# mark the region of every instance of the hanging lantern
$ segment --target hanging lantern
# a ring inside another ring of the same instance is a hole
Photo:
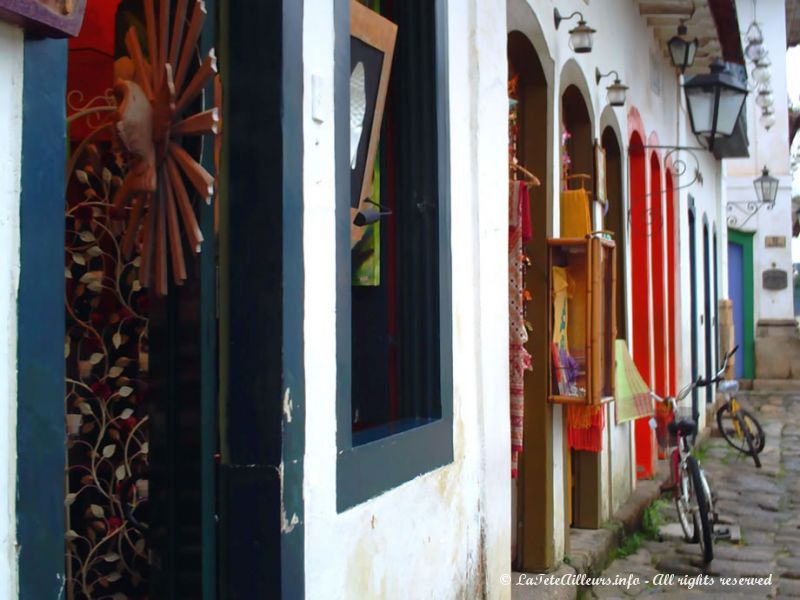
[[[755,81],[760,84],[766,83],[770,80],[771,76],[769,69],[771,62],[766,54],[765,56],[755,63],[756,65],[752,72],[752,76]]]
[[[692,77],[683,86],[689,112],[692,129],[695,134],[707,138],[709,145],[709,150],[713,151],[714,143],[717,138],[730,136],[736,125],[748,92],[746,86],[730,73],[719,58],[712,63],[710,73]]]
[[[596,68],[595,74],[596,76],[596,82],[598,85],[602,78],[610,76],[613,74],[615,76],[614,83],[608,86],[607,87],[607,97],[609,104],[614,107],[620,107],[625,105],[628,86],[622,84],[617,71],[613,70],[607,73],[603,74]]]
[[[554,16],[555,28],[558,29],[562,20],[569,20],[578,15],[579,19],[577,26],[569,31],[570,37],[569,45],[572,50],[577,53],[587,53],[591,52],[593,45],[593,34],[597,31],[588,26],[582,14],[578,11],[573,12],[572,14],[563,18],[557,8],[554,11]]]
[[[752,62],[756,62],[763,58],[766,55],[767,51],[763,43],[764,41],[762,32],[758,23],[753,21],[748,29],[747,35],[748,43],[745,48],[744,52],[746,57]]]
[[[767,82],[763,85],[762,85],[755,100],[756,105],[763,109],[771,107],[774,103],[774,98],[771,86]]]
[[[687,27],[682,23],[679,25],[677,35],[672,37],[667,43],[672,63],[676,67],[683,73],[689,67],[693,64],[698,45],[697,37],[691,40],[686,39],[688,31]]]
[[[774,125],[776,121],[773,108],[770,107],[763,109],[762,114],[760,118],[760,123],[767,131]]]
[[[770,176],[768,168],[764,165],[761,176],[754,180],[754,186],[757,198],[759,203],[768,205],[770,208],[774,207],[777,195],[779,182],[778,178]]]

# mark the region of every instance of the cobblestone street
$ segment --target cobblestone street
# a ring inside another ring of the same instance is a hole
[[[800,597],[800,461],[800,396],[796,393],[746,395],[742,392],[740,399],[746,407],[751,407],[764,428],[767,441],[761,456],[763,467],[757,470],[751,458],[738,453],[720,437],[711,437],[702,442],[697,453],[717,501],[716,508],[722,522],[729,522],[735,539],[737,525],[741,534],[740,542],[716,540],[713,562],[704,568],[701,561],[699,544],[686,544],[683,540],[671,493],[664,493],[658,505],[663,518],[660,541],[644,541],[635,553],[616,560],[601,574],[605,577],[637,575],[641,583],[626,590],[625,586],[593,588],[590,597],[602,599],[637,597],[675,598],[716,597],[729,599]],[[723,585],[719,577],[766,577],[772,574],[772,585],[749,587]],[[670,580],[659,574],[675,574],[674,580]],[[702,582],[702,575],[711,575]]]

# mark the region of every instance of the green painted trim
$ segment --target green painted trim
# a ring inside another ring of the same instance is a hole
[[[217,269],[217,255],[215,245],[215,205],[198,202],[199,226],[206,242],[200,257],[200,329],[201,367],[200,374],[201,510],[200,515],[201,537],[202,600],[214,600],[218,597],[217,582],[217,538],[216,465],[215,456],[218,451],[217,394],[218,372]],[[201,54],[205,55],[215,46],[218,18],[217,0],[206,0],[206,8],[211,18],[206,20],[200,42]],[[214,167],[214,143],[203,144],[201,161],[205,168],[216,175]],[[213,81],[205,90],[204,107],[214,103],[214,86]],[[215,197],[213,202],[218,202],[219,198]]]
[[[303,170],[304,144],[303,98],[304,94],[303,32],[304,0],[283,0],[282,43],[282,142],[283,172],[282,185],[283,245],[282,252],[283,286],[282,365],[283,385],[281,399],[289,397],[292,409],[289,415],[281,410],[282,450],[282,471],[281,500],[282,512],[292,525],[281,527],[281,570],[282,596],[284,600],[303,599],[305,595],[304,468],[305,442],[305,374],[304,301],[305,297],[304,208]]]
[[[22,162],[20,208],[20,276],[17,302],[18,322],[17,362],[18,384],[17,428],[17,527],[16,536],[19,564],[19,598],[34,600],[62,597],[65,578],[64,513],[65,440],[64,411],[64,388],[65,366],[63,348],[65,331],[64,308],[64,167],[66,159],[66,117],[65,113],[67,44],[65,40],[44,40],[26,36],[24,44],[24,67],[22,121]]]
[[[452,462],[453,458],[452,309],[452,288],[450,234],[450,155],[447,41],[447,0],[435,0],[436,72],[439,206],[438,225],[439,253],[439,363],[441,418],[434,422],[366,444],[353,447],[351,416],[351,271],[349,217],[350,198],[349,155],[349,128],[337,126],[335,141],[336,201],[337,387],[337,511],[343,511],[393,488],[415,477]],[[349,123],[349,83],[350,71],[349,0],[334,0],[334,29],[337,33],[334,50],[334,123],[343,124]]]
[[[744,232],[728,228],[728,241],[741,246],[743,250],[743,257],[742,261],[744,266],[743,281],[743,309],[744,313],[743,334],[743,362],[744,375],[746,379],[754,379],[754,340],[755,330],[754,307],[754,295],[755,291],[754,282],[754,234],[750,232]]]

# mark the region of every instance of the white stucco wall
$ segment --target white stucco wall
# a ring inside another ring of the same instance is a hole
[[[0,220],[0,321],[2,328],[0,349],[0,452],[0,598],[16,598],[18,586],[16,542],[16,478],[17,366],[17,294],[19,275],[19,206],[22,110],[23,48],[23,33],[21,29],[0,21]]]
[[[737,4],[740,28],[744,33],[754,17],[760,22],[772,64],[770,68],[776,123],[767,131],[760,123],[761,110],[754,102],[757,92],[753,91],[748,97],[746,106],[750,144],[750,158],[728,161],[728,200],[739,202],[756,201],[753,180],[761,174],[762,167],[767,166],[772,174],[781,180],[774,210],[762,209],[743,226],[737,227],[743,231],[754,232],[754,324],[763,319],[794,319],[791,246],[792,230],[790,156],[787,113],[788,109],[785,8],[785,0],[760,0],[755,13],[750,0],[738,0]],[[762,271],[777,268],[788,272],[789,286],[779,291],[764,290],[762,286]],[[766,248],[765,241],[766,236],[784,236],[786,243],[784,248]],[[742,212],[733,211],[742,221]],[[748,64],[748,72],[752,71],[752,64]],[[723,296],[727,297],[727,285]]]
[[[450,97],[453,306],[454,462],[342,513],[336,513],[335,368],[334,195],[332,97],[333,16],[331,0],[318,0],[306,3],[304,28],[305,98],[305,176],[306,315],[305,336],[307,384],[305,482],[306,595],[311,598],[439,598],[479,596],[484,589],[490,598],[509,598],[510,589],[500,584],[499,575],[510,571],[510,472],[508,390],[507,284],[507,210],[496,210],[507,203],[507,173],[506,29],[503,18],[504,0],[470,3],[461,10],[452,3],[448,21]],[[314,75],[326,109],[322,123],[311,120],[312,79]]]
[[[335,314],[333,108],[333,0],[308,0],[304,16],[305,114],[305,186],[306,308],[305,338],[307,382],[305,485],[306,594],[310,597],[470,597],[485,588],[490,598],[507,598],[510,590],[500,584],[498,576],[510,570],[510,489],[507,336],[507,213],[504,209],[507,192],[507,31],[517,29],[528,35],[539,54],[550,86],[552,119],[545,133],[552,155],[545,178],[553,191],[560,189],[559,139],[560,91],[573,82],[584,91],[597,139],[611,122],[619,130],[623,158],[628,157],[628,109],[637,107],[651,143],[693,145],[676,73],[632,3],[565,1],[558,5],[563,15],[579,9],[597,31],[593,53],[578,56],[568,47],[569,22],[554,30],[552,0],[469,0],[450,2],[448,28],[452,218],[454,431],[454,462],[340,514],[336,513]],[[702,294],[702,227],[704,214],[718,230],[718,245],[724,248],[721,164],[707,152],[698,152],[698,166],[705,180],[675,194],[678,242],[677,305],[677,372],[679,385],[690,377],[688,195],[692,194],[697,213],[698,291]],[[610,406],[601,473],[604,517],[624,503],[635,483],[632,425],[616,426]],[[554,537],[551,543],[559,561],[563,556],[566,542],[564,426],[561,407],[554,407],[552,422]],[[594,84],[595,66],[604,72],[615,69],[630,88],[625,109],[606,109],[606,81]],[[548,230],[558,236],[559,203],[543,198],[552,208]],[[625,273],[628,307],[632,307],[630,262]],[[699,327],[699,360],[704,361],[704,337]],[[318,95],[317,121],[311,115],[312,95]],[[627,166],[622,165],[627,210]],[[623,236],[619,247],[629,248],[628,236]],[[701,298],[698,319],[704,318]],[[676,185],[689,183],[686,175]]]

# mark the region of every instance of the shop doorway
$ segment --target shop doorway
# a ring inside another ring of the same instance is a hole
[[[302,597],[303,527],[281,528],[282,510],[302,518],[303,431],[302,250],[302,112],[281,109],[302,104],[302,3],[260,3],[245,10],[212,1],[88,0],[83,34],[70,43],[67,73],[69,139],[65,204],[66,377],[67,477],[58,487],[66,491],[65,596],[68,600],[94,597],[157,598],[278,597],[287,590]],[[285,381],[292,381],[293,414],[284,421],[283,401]],[[213,47],[220,58],[220,76],[210,52]]]
[[[709,228],[709,222],[705,214],[703,220],[703,258],[704,280],[704,323],[705,345],[705,379],[713,379],[715,362],[714,355],[713,332],[714,328],[712,306],[712,276],[711,253],[711,240]],[[710,385],[705,387],[705,398],[706,404],[712,404],[714,396],[713,392],[714,386]]]
[[[677,318],[676,305],[676,283],[677,259],[676,254],[677,248],[676,239],[674,195],[674,183],[672,167],[668,164],[666,172],[666,222],[665,226],[666,236],[666,247],[667,255],[666,259],[667,279],[667,307],[666,316],[667,322],[668,372],[667,381],[669,394],[673,395],[677,393],[676,384],[676,322]]]
[[[508,54],[510,79],[516,78],[516,125],[510,125],[516,132],[516,146],[510,149],[512,159],[515,152],[518,163],[537,177],[542,185],[531,188],[530,213],[531,237],[523,247],[530,264],[525,270],[524,285],[531,297],[524,307],[525,320],[530,324],[526,349],[530,355],[532,368],[524,374],[523,450],[519,457],[517,480],[512,480],[512,564],[521,571],[534,572],[549,568],[554,563],[553,493],[552,407],[543,400],[548,394],[549,345],[546,301],[548,294],[546,265],[549,212],[548,198],[552,197],[548,175],[549,147],[547,142],[549,126],[548,86],[542,63],[529,38],[519,30],[508,34]]]
[[[734,374],[737,379],[753,379],[753,340],[754,320],[753,297],[753,235],[728,228],[728,293],[733,305],[734,332],[735,344],[740,347],[734,365]]]
[[[606,179],[608,207],[605,219],[605,227],[613,233],[613,238],[617,246],[616,309],[617,339],[627,339],[627,306],[625,288],[625,255],[626,213],[624,209],[622,179],[622,154],[619,141],[616,133],[612,127],[608,126],[603,131],[601,138],[601,143],[606,156]]]
[[[630,229],[631,271],[637,275],[631,278],[632,314],[632,356],[637,369],[647,384],[652,386],[650,351],[651,351],[650,274],[650,204],[652,199],[648,193],[646,174],[647,164],[643,139],[638,131],[633,131],[629,141],[629,184],[630,202],[629,225]],[[649,424],[649,418],[640,418],[635,421],[636,470],[638,479],[652,477],[655,451],[655,438]]]
[[[562,172],[561,181],[562,189],[590,189],[594,180],[594,141],[592,121],[586,99],[580,88],[574,84],[570,84],[564,90],[561,97],[562,109]],[[600,527],[602,523],[601,504],[601,453],[567,448],[567,458],[566,513],[568,526],[592,529]]]
[[[666,278],[665,257],[665,248],[664,197],[662,193],[662,180],[661,159],[654,150],[650,156],[650,217],[651,265],[650,272],[652,279],[652,292],[653,304],[652,309],[654,378],[652,382],[653,389],[660,395],[666,395],[666,376],[668,357],[668,351],[666,335],[667,330],[666,297],[665,282]]]
[[[81,35],[70,41],[67,68],[68,150],[65,212],[67,473],[66,478],[66,598],[122,597],[211,598],[216,592],[216,493],[214,458],[218,451],[216,396],[217,342],[215,302],[216,253],[214,208],[198,197],[200,190],[210,200],[216,170],[213,137],[220,117],[209,112],[222,94],[214,94],[215,76],[211,59],[200,62],[214,44],[217,18],[212,2],[210,16],[200,3],[190,2],[182,15],[166,2],[148,4],[139,0],[90,0]],[[192,83],[207,96],[191,92]],[[159,96],[175,108],[154,101]]]
[[[690,282],[690,306],[691,320],[690,324],[691,352],[691,367],[692,381],[696,380],[699,374],[698,347],[699,336],[698,329],[698,300],[697,269],[697,255],[696,210],[693,199],[690,195],[688,212],[689,234]],[[699,417],[699,391],[695,387],[692,392],[692,416],[696,423]]]

